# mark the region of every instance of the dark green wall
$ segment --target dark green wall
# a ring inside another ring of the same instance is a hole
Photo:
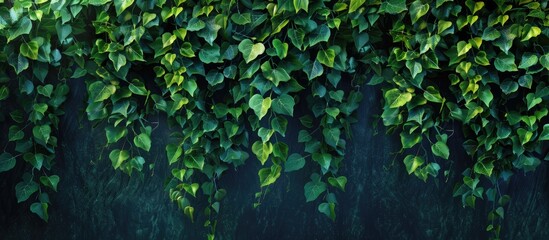
[[[375,114],[379,113],[379,90],[367,87],[362,90],[364,99],[358,112],[359,122],[353,126],[353,138],[348,140],[345,164],[341,170],[349,179],[345,192],[338,192],[337,218],[335,223],[317,211],[317,203],[305,203],[303,189],[312,167],[307,165],[302,171],[282,175],[278,182],[270,187],[270,192],[261,206],[254,210],[254,193],[259,190],[257,175],[259,163],[252,158],[245,167],[229,171],[218,184],[229,191],[227,197],[222,203],[217,239],[485,239],[486,215],[491,206],[479,204],[475,210],[462,208],[459,199],[452,197],[453,180],[460,177],[460,167],[471,160],[462,151],[459,135],[450,139],[455,170],[448,181],[441,176],[437,180],[429,179],[426,184],[406,173],[399,155],[393,155],[399,148],[399,138],[385,135],[383,126],[374,129]],[[163,191],[163,183],[168,173],[164,150],[169,130],[160,118],[161,125],[153,132],[153,149],[147,159],[147,163],[156,162],[156,167],[153,172],[146,170],[143,179],[128,176],[112,169],[106,151],[102,152],[104,144],[104,130],[100,128],[93,129],[83,115],[85,89],[82,82],[72,82],[70,97],[66,105],[66,114],[62,120],[58,156],[53,172],[60,175],[59,192],[51,194],[50,222],[45,223],[28,211],[30,203],[16,204],[14,185],[21,179],[17,172],[0,173],[0,239],[204,239],[206,229],[201,226],[201,219],[192,225],[169,199],[167,193]],[[504,239],[549,239],[549,203],[547,175],[547,165],[545,161],[534,174],[517,173],[511,183],[500,185],[502,191],[511,194],[513,198],[507,208],[503,234]],[[287,139],[291,144],[297,141],[297,123],[290,123]],[[290,144],[291,151],[299,151],[303,146]],[[23,164],[19,163],[16,169],[22,170]]]

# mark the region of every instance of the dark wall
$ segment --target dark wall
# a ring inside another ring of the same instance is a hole
[[[272,186],[262,205],[258,209],[253,209],[254,195],[259,189],[257,174],[260,165],[252,158],[245,167],[230,171],[218,183],[229,192],[222,204],[217,239],[485,239],[486,215],[491,206],[479,204],[475,210],[462,208],[460,200],[452,197],[453,182],[460,177],[460,166],[469,159],[462,150],[459,136],[451,138],[452,157],[458,170],[452,173],[447,183],[443,176],[425,183],[406,173],[401,160],[404,156],[395,154],[399,149],[399,137],[385,135],[383,127],[373,128],[374,115],[379,113],[380,90],[366,86],[362,91],[365,97],[358,112],[359,122],[353,126],[353,138],[348,140],[345,164],[340,171],[348,177],[346,192],[338,192],[337,220],[333,222],[317,211],[317,203],[305,203],[303,188],[313,167],[307,165],[302,171],[282,175],[278,182]],[[45,223],[29,211],[30,203],[16,204],[14,185],[21,179],[18,171],[0,174],[0,239],[205,239],[205,229],[199,219],[194,225],[172,204],[163,188],[163,183],[168,173],[164,148],[169,131],[168,126],[160,125],[153,133],[153,149],[146,161],[156,163],[155,171],[144,170],[144,178],[131,177],[113,170],[108,159],[108,151],[103,149],[105,142],[103,128],[93,129],[81,114],[84,104],[85,88],[82,82],[70,82],[72,89],[61,124],[60,138],[56,162],[53,172],[60,175],[59,192],[51,194],[50,221]],[[549,239],[549,198],[547,188],[547,166],[544,162],[535,173],[518,173],[509,184],[500,186],[502,191],[511,194],[513,198],[507,209],[503,232],[503,239]],[[288,142],[296,142],[298,128],[294,122],[289,124]],[[291,151],[299,151],[303,146],[291,145]],[[23,164],[19,163],[17,169],[21,170]]]

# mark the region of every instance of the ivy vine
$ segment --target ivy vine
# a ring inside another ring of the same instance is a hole
[[[380,0],[320,1],[298,0],[263,1],[259,0],[152,0],[24,0],[0,1],[0,97],[0,122],[9,126],[8,142],[0,156],[0,173],[24,164],[26,170],[16,188],[17,202],[33,201],[29,209],[48,222],[49,192],[56,191],[62,173],[51,173],[64,102],[70,90],[67,81],[85,81],[87,91],[86,118],[105,131],[106,150],[102,157],[111,161],[112,167],[131,175],[154,167],[154,162],[144,158],[143,153],[155,148],[165,148],[171,174],[165,187],[171,199],[192,222],[198,201],[206,201],[204,225],[209,228],[208,239],[214,239],[218,213],[227,191],[217,185],[225,171],[258,159],[262,167],[258,172],[259,188],[254,206],[259,207],[269,188],[283,173],[298,171],[306,166],[315,171],[303,188],[306,202],[317,202],[319,211],[335,221],[338,194],[345,189],[347,178],[339,173],[354,117],[362,98],[360,88],[363,84],[380,85],[383,93],[381,120],[389,132],[401,135],[403,165],[407,171],[425,181],[431,176],[437,178],[441,169],[447,177],[453,170],[453,160],[447,141],[456,133],[464,136],[463,148],[471,158],[456,161],[467,161],[462,181],[455,185],[454,196],[460,197],[464,206],[474,207],[478,198],[493,202],[486,229],[498,239],[508,195],[499,191],[498,184],[507,181],[518,171],[532,171],[544,160],[549,160],[547,144],[549,137],[549,28],[548,1],[516,1]],[[164,115],[172,133],[169,144],[161,147],[150,140],[159,123],[150,121],[150,116]],[[284,140],[290,118],[302,123],[297,138],[304,151],[292,153]]]

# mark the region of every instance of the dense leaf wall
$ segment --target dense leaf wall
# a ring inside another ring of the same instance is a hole
[[[0,89],[1,119],[9,128],[6,149],[0,156],[0,172],[9,171],[20,163],[28,169],[16,186],[17,202],[33,201],[29,209],[48,222],[49,191],[56,191],[63,173],[50,172],[55,162],[60,117],[65,113],[63,105],[70,90],[67,81],[86,81],[87,102],[82,114],[104,132],[106,145],[98,158],[110,160],[112,167],[133,176],[155,168],[156,160],[143,157],[153,148],[165,149],[171,175],[164,186],[171,200],[194,222],[195,207],[201,203],[207,204],[197,211],[206,215],[204,225],[210,228],[208,238],[213,239],[223,198],[231,192],[217,186],[227,170],[258,160],[262,167],[258,172],[259,187],[254,206],[260,207],[270,187],[284,174],[306,168],[314,170],[303,189],[306,201],[316,203],[319,211],[335,221],[338,203],[337,196],[344,193],[348,178],[340,174],[352,123],[358,121],[354,115],[362,99],[361,86],[382,84],[383,110],[380,119],[387,129],[400,135],[404,165],[407,171],[425,181],[430,177],[446,178],[455,171],[452,152],[447,143],[459,131],[465,138],[463,145],[468,155],[467,167],[454,189],[454,195],[460,197],[464,206],[474,207],[478,198],[494,203],[485,228],[498,238],[508,196],[501,193],[498,184],[509,180],[516,171],[533,171],[548,155],[549,125],[547,120],[549,93],[549,20],[546,1],[408,1],[400,0],[378,1],[355,0],[347,1],[133,1],[7,1],[0,9],[0,42],[4,46],[0,56],[2,72]],[[299,119],[298,141],[303,151],[290,152],[290,146],[284,140],[290,118]],[[150,139],[158,125],[169,124],[172,133],[168,144],[161,146]],[[167,117],[163,122],[150,118],[159,114]]]

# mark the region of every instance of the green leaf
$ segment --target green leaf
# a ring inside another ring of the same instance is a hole
[[[546,54],[541,56],[539,60],[542,66],[545,67],[546,70],[549,70],[549,53]]]
[[[288,157],[289,148],[287,144],[283,142],[280,141],[273,144],[273,156],[284,160]]]
[[[478,174],[482,174],[487,176],[490,177],[493,171],[494,167],[493,162],[492,163],[491,161],[487,163],[483,162],[477,162],[474,166],[474,172]]]
[[[496,29],[492,27],[486,27],[488,28],[484,29],[482,37],[482,40],[487,41],[492,41],[498,39],[501,35],[501,33]]]
[[[257,135],[261,138],[263,142],[268,142],[270,138],[274,132],[274,130],[262,127],[258,130]]]
[[[541,141],[549,141],[549,123],[543,126],[543,130],[539,136],[538,140]]]
[[[280,114],[286,115],[293,116],[293,112],[295,103],[294,98],[287,94],[283,94],[273,100],[272,103],[272,108],[275,113]]]
[[[303,68],[303,70],[307,75],[309,80],[311,80],[322,75],[324,71],[324,70],[321,64],[318,60],[313,61],[315,62],[310,63]]]
[[[287,55],[289,45],[287,44],[289,43],[284,43],[278,39],[274,39],[272,43],[273,43],[273,48],[274,46],[277,55],[280,59],[284,59]]]
[[[465,55],[472,47],[471,43],[468,43],[464,41],[461,41],[457,43],[457,51],[458,57],[462,55]]]
[[[534,93],[531,93],[527,94],[526,98],[528,110],[529,110],[538,104],[542,102],[542,98],[538,98]]]
[[[239,13],[235,13],[231,15],[231,20],[235,23],[239,25],[245,25],[251,23],[251,14],[249,13],[245,13],[241,14]]]
[[[504,81],[500,86],[501,89],[504,94],[508,95],[512,93],[517,91],[519,86],[517,82],[513,81]]]
[[[164,32],[161,37],[162,43],[162,47],[164,48],[169,47],[177,40],[177,36],[175,35],[173,35],[169,32]]]
[[[26,180],[23,181],[18,183],[15,188],[16,192],[16,198],[17,196],[18,203],[26,201],[32,194],[38,191],[39,185],[35,182],[29,179],[28,181]]]
[[[309,35],[309,39],[308,46],[313,46],[321,42],[326,42],[329,40],[331,33],[329,27],[324,24],[320,26],[314,31]]]
[[[263,168],[259,170],[258,174],[260,181],[260,187],[264,187],[273,184],[280,176],[282,167],[279,165],[274,164],[274,165],[269,168]]]
[[[37,60],[38,58],[38,51],[39,45],[37,41],[32,40],[32,41],[22,43],[20,46],[20,51],[21,55],[33,60]]]
[[[532,53],[524,53],[522,56],[522,58],[518,68],[522,69],[526,69],[534,65],[538,62],[538,56]]]
[[[50,138],[51,131],[51,127],[48,125],[41,125],[33,127],[33,135],[37,142],[45,146]]]
[[[134,0],[117,0],[115,1],[114,2],[115,8],[117,16],[120,16],[124,10],[131,6],[134,2]]]
[[[55,175],[50,175],[52,176],[42,176],[40,177],[40,181],[43,185],[52,189],[57,192],[57,187],[60,180],[59,176]]]
[[[334,187],[341,189],[343,191],[345,191],[345,186],[347,182],[347,178],[344,176],[340,176],[336,178],[332,177],[328,178],[328,182]]]
[[[215,71],[209,71],[207,75],[206,76],[206,80],[207,80],[209,85],[211,86],[215,86],[222,83],[224,79],[224,77],[222,73]]]
[[[11,57],[8,59],[8,63],[13,67],[17,74],[18,74],[25,70],[29,67],[29,63],[27,58],[20,54],[19,53],[15,59],[15,57]]]
[[[397,14],[407,10],[406,4],[406,0],[385,0],[387,1],[383,1],[381,5],[379,10],[390,14]]]
[[[287,33],[289,38],[292,43],[296,48],[301,49],[303,45],[304,41],[305,33],[303,29],[299,28],[295,29],[291,28],[290,30],[289,28]]]
[[[211,45],[213,46],[208,46],[208,44],[205,44],[207,45],[202,47],[199,53],[199,58],[202,62],[206,64],[211,63],[215,63],[219,62],[221,57],[220,48],[217,44]]]
[[[53,91],[53,85],[49,84],[42,86],[38,86],[37,88],[37,92],[42,95],[46,97],[50,98]]]
[[[527,26],[523,28],[522,32],[523,32],[522,36],[524,37],[521,40],[522,42],[527,41],[532,38],[535,37],[539,36],[541,33],[542,32],[540,28],[536,26],[531,26],[527,24]]]
[[[16,125],[11,125],[8,131],[8,141],[15,141],[20,140],[24,138],[24,131],[23,131]]]
[[[5,152],[1,154],[0,155],[0,173],[8,171],[14,168],[16,164],[16,158],[10,154],[6,152]]]
[[[251,78],[259,69],[260,67],[259,61],[255,61],[250,65],[249,66],[243,62],[240,64],[238,68],[239,68],[240,80]]]
[[[192,48],[192,45],[188,42],[186,42],[182,44],[179,51],[181,55],[188,58],[192,58],[196,56]]]
[[[290,172],[299,170],[304,167],[305,163],[305,159],[300,154],[294,153],[288,157],[288,158],[285,163],[285,172]]]
[[[151,146],[151,141],[150,136],[146,133],[142,133],[134,137],[133,141],[136,147],[140,148],[148,152],[150,150]]]
[[[386,101],[386,105],[387,105],[391,108],[398,108],[404,105],[412,100],[412,94],[408,92],[402,92],[398,89],[393,89],[386,91],[384,95]]]
[[[183,183],[182,186],[185,191],[190,194],[194,197],[196,197],[196,192],[197,192],[199,188],[199,184],[198,183],[186,184],[188,183]]]
[[[32,28],[32,23],[30,19],[25,16],[18,20],[17,23],[11,28],[15,31],[9,31],[9,34],[5,35],[6,37],[7,35],[7,41],[8,43],[13,40],[24,34],[29,34]]]
[[[278,86],[280,82],[286,82],[290,80],[291,78],[284,68],[280,68],[274,69],[270,69],[266,68],[265,72],[264,70],[263,73],[264,77],[270,81],[274,83],[275,86]]]
[[[235,79],[237,72],[237,67],[235,65],[231,65],[231,66],[224,68],[223,73],[224,77],[230,79]]]
[[[184,214],[192,220],[190,221],[194,223],[194,208],[191,206],[186,206],[184,209]]]
[[[178,180],[183,181],[184,178],[186,173],[186,169],[172,169],[171,172],[173,177],[177,178]]]
[[[329,94],[330,98],[338,102],[342,102],[344,96],[344,92],[342,90],[338,90],[336,91],[330,91]]]
[[[417,0],[418,1],[414,1],[410,6],[409,12],[412,23],[413,24],[420,18],[429,12],[429,5],[427,4],[422,4],[421,1]]]
[[[326,108],[325,111],[326,113],[334,118],[335,118],[339,115],[340,111],[339,108],[335,107],[328,107],[330,108]]]
[[[172,144],[168,144],[167,146],[166,144],[166,151],[169,164],[170,165],[176,162],[177,162],[178,158],[182,155],[183,151],[181,147],[177,145]]]
[[[323,153],[315,152],[312,155],[312,159],[320,165],[322,173],[325,174],[329,169],[333,158],[331,154],[327,153]]]
[[[193,154],[186,154],[184,157],[184,165],[188,168],[192,168],[196,169],[203,170],[203,168],[205,163],[205,159],[203,155]]]
[[[116,92],[116,87],[112,85],[108,85],[104,83],[101,81],[96,81],[89,85],[88,90],[90,100],[94,102],[99,102],[103,101],[107,99]]]
[[[452,23],[451,21],[439,20],[437,26],[438,30],[437,34],[442,34],[443,32],[451,27],[452,27]]]
[[[432,86],[428,86],[425,90],[425,91],[423,95],[425,98],[426,99],[431,102],[442,103],[443,101],[443,99],[439,92],[436,88]]]
[[[284,137],[287,128],[288,122],[285,118],[281,116],[277,116],[271,120],[271,126],[273,130],[277,132]]]
[[[145,61],[143,57],[143,51],[140,46],[141,45],[136,44],[132,44],[129,46],[127,46],[125,50],[127,58],[130,62],[139,61]]]
[[[272,101],[270,97],[263,99],[262,95],[256,94],[250,98],[249,103],[250,108],[252,108],[259,119],[260,120],[266,115],[271,106]]]
[[[486,52],[482,51],[478,52],[476,57],[475,58],[475,63],[480,64],[478,65],[486,66],[490,65],[490,63],[487,57],[487,56]]]
[[[529,142],[532,138],[533,134],[532,132],[522,128],[520,128],[517,130],[517,134],[519,137],[519,139],[522,145],[523,145]]]
[[[115,143],[127,134],[127,130],[124,126],[120,125],[116,127],[110,125],[105,128],[106,133],[107,143]]]
[[[313,139],[312,138],[310,134],[307,130],[300,130],[298,134],[298,142],[302,143],[304,142],[308,142]]]
[[[332,221],[335,221],[336,216],[335,211],[335,203],[321,203],[318,207],[318,211],[324,214],[329,217]]]
[[[59,40],[59,42],[63,44],[68,36],[72,33],[72,26],[68,24],[61,24],[61,22],[57,22],[56,26],[57,36]]]
[[[503,72],[511,72],[518,71],[517,67],[515,63],[515,58],[514,54],[510,53],[508,54],[500,53],[497,57],[494,63],[494,65],[498,71]]]
[[[126,161],[130,156],[128,151],[126,150],[115,149],[111,151],[109,155],[109,159],[111,160],[112,165],[114,169],[118,169],[124,161]]]
[[[239,51],[242,53],[246,63],[248,63],[255,59],[260,55],[264,53],[265,49],[264,45],[262,43],[258,43],[254,44],[250,39],[246,39],[242,41],[241,41],[239,45],[238,46]]]
[[[9,96],[9,88],[6,86],[1,86],[0,89],[0,101],[1,101],[8,98]]]
[[[272,143],[268,142],[256,141],[252,146],[252,151],[257,157],[263,166],[267,160],[272,152],[273,151],[273,147]]]
[[[224,15],[217,15],[217,17],[208,19],[206,22],[206,27],[198,32],[197,35],[198,36],[202,38],[208,43],[211,45],[214,44],[215,39],[217,38],[218,32],[222,27],[222,25],[225,20],[222,20],[226,17],[220,18]]]
[[[129,90],[134,94],[143,96],[147,96],[149,93],[142,82],[136,79],[134,79],[130,85],[128,87]]]
[[[109,58],[113,63],[114,67],[116,71],[120,71],[121,68],[126,65],[126,59],[125,55],[118,53],[111,52],[110,54],[109,52]]]
[[[411,155],[407,155],[404,159],[403,161],[407,170],[408,174],[411,174],[415,172],[417,168],[423,165],[425,161],[424,160],[422,157]]]
[[[417,144],[422,140],[422,135],[413,133],[411,134],[407,132],[403,131],[400,135],[401,139],[401,143],[403,148],[405,149],[410,148]]]
[[[317,199],[319,195],[326,191],[326,183],[322,182],[318,176],[311,181],[305,184],[304,188],[304,192],[306,199],[307,203],[313,201]]]
[[[334,66],[335,52],[333,49],[330,49],[326,50],[322,50],[318,51],[316,59],[317,60],[324,65],[333,68]]]
[[[48,222],[49,217],[48,214],[48,203],[43,203],[35,202],[37,203],[33,203],[30,207],[30,211],[36,214],[37,215],[46,222]]]
[[[143,26],[145,26],[156,18],[156,14],[155,13],[151,13],[145,12],[144,14],[143,12],[143,17],[142,22],[143,20]]]
[[[490,88],[484,88],[479,91],[479,97],[484,104],[488,107],[489,107],[494,97],[490,90]]]
[[[337,146],[340,140],[340,135],[341,133],[339,128],[324,128],[322,132],[324,137],[325,142],[330,146],[337,148]]]
[[[421,41],[420,51],[420,55],[421,54],[427,53],[430,49],[434,51],[441,39],[440,35],[436,34],[430,37],[429,37],[425,40]],[[431,55],[427,55],[421,56],[429,60],[428,63],[432,62],[434,62],[430,64],[435,66],[432,68],[438,69],[438,60],[437,56],[432,53],[434,52],[430,52]],[[410,59],[406,62],[411,61]]]
[[[416,61],[411,61],[411,60],[406,62],[406,66],[410,71],[412,78],[417,78],[415,77],[423,71],[421,63],[420,63]]]
[[[450,154],[449,149],[445,142],[439,141],[438,141],[430,147],[434,155],[441,157],[445,159],[448,159]]]
[[[306,12],[308,12],[309,2],[309,0],[293,0],[293,4],[295,9],[295,12],[298,13],[300,9],[302,9]]]
[[[350,2],[349,9],[349,13],[355,12],[357,10],[367,1],[365,0],[351,0]]]
[[[202,20],[194,17],[189,20],[186,30],[187,28],[187,31],[198,31],[206,27],[206,23]]]

